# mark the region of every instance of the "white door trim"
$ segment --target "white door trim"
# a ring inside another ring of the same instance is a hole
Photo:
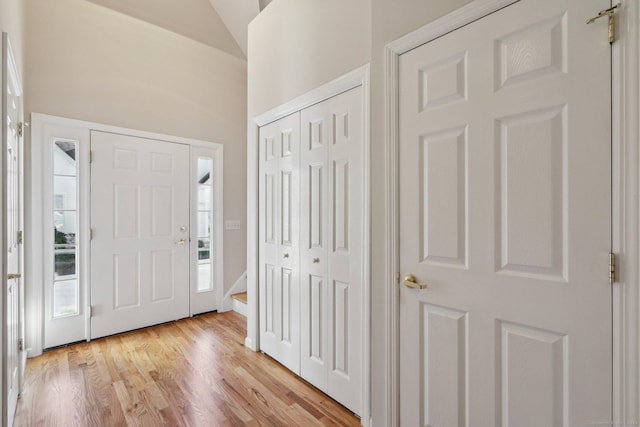
[[[640,230],[638,226],[640,222],[639,198],[640,166],[638,144],[640,135],[640,7],[635,0],[621,0],[619,9],[618,18],[618,40],[612,45],[612,117],[613,146],[612,159],[613,198],[612,215],[613,222],[612,247],[619,260],[618,279],[613,287],[613,425],[633,425],[640,422],[640,297],[638,289],[640,282]]]
[[[363,328],[363,382],[362,386],[363,406],[361,411],[362,425],[369,425],[370,415],[370,309],[370,217],[371,213],[369,184],[370,178],[370,88],[369,65],[367,64],[286,103],[250,119],[248,124],[247,193],[247,288],[248,296],[247,319],[247,334],[245,345],[255,351],[259,350],[259,312],[258,289],[258,250],[259,246],[258,231],[258,205],[259,154],[258,145],[259,127],[358,86],[363,86],[363,139],[362,160],[363,180],[362,189],[364,208],[362,227],[362,272],[363,284],[361,297],[363,302],[362,324]]]
[[[18,107],[19,121],[23,123],[23,89],[11,44],[9,33],[2,32],[0,44],[0,82],[2,83],[0,109],[2,116],[0,129],[1,128],[0,168],[2,172],[0,176],[0,210],[4,219],[7,210],[7,189],[8,183],[3,179],[7,176],[6,165],[8,125],[4,108],[7,102],[7,87],[10,82],[20,100]],[[9,374],[6,369],[6,360],[9,349],[7,331],[7,314],[8,301],[6,301],[4,288],[7,280],[7,261],[6,256],[8,252],[7,239],[7,223],[3,220],[0,226],[0,244],[3,258],[0,267],[0,275],[3,288],[0,294],[0,312],[2,316],[0,323],[2,330],[0,341],[0,355],[2,355],[2,365],[0,369],[0,382],[2,386],[0,404],[0,425],[5,426],[9,421],[7,402],[8,401],[7,384]],[[19,137],[19,185],[21,196],[19,200],[20,224],[19,229],[24,231],[24,137]],[[26,364],[24,353],[18,353],[19,371],[19,394],[24,386],[24,371]],[[21,290],[19,298],[19,334],[22,334],[24,326],[24,312],[25,304],[23,298],[24,294]],[[20,271],[23,275],[22,282],[18,289],[24,289],[25,280],[24,259],[24,246],[20,245],[21,251],[19,257]]]
[[[618,35],[618,41],[613,44],[613,121],[612,125],[613,133],[613,249],[620,261],[618,280],[613,287],[613,424],[618,425],[630,425],[639,421],[640,403],[640,294],[638,290],[640,275],[638,264],[640,260],[640,201],[638,195],[640,188],[640,153],[638,149],[640,109],[640,43],[639,38],[640,8],[635,0],[620,0]],[[398,194],[399,183],[398,146],[398,67],[400,55],[421,45],[518,1],[514,0],[477,0],[387,45],[385,49],[385,190],[385,269],[386,289],[384,314],[386,329],[381,331],[387,351],[385,381],[386,420],[376,420],[377,425],[399,425],[399,290],[396,277],[399,271],[399,251]]]
[[[26,235],[26,272],[29,278],[26,291],[26,304],[30,309],[26,316],[26,345],[28,358],[42,354],[44,341],[44,267],[44,251],[42,247],[43,223],[44,225],[42,193],[44,189],[43,172],[46,168],[42,149],[48,126],[71,129],[85,133],[87,137],[80,144],[89,144],[89,134],[91,130],[113,133],[183,144],[195,147],[203,147],[211,149],[217,153],[214,166],[216,180],[221,184],[223,176],[223,144],[174,136],[60,117],[37,113],[31,113],[31,147],[28,158],[29,178],[27,182],[29,207],[27,212],[25,229],[29,231]],[[218,214],[214,225],[220,239],[216,243],[216,250],[219,255],[217,262],[218,277],[222,277],[224,264],[223,255],[223,243],[220,231],[223,230],[223,216]],[[81,224],[90,224],[90,212],[87,195],[83,192],[81,203],[84,212],[79,219]],[[85,297],[81,304],[85,313],[90,303],[90,282],[86,280],[81,284]],[[90,252],[86,243],[80,251],[80,255],[83,259],[81,267],[88,272],[90,267]],[[79,166],[87,179],[87,188],[89,183],[89,158],[88,154],[79,160]],[[222,185],[218,185],[215,201],[219,203],[220,212],[223,212],[222,199],[223,201]],[[85,314],[85,338],[90,339],[90,318]],[[217,293],[219,308],[221,303],[220,289]]]

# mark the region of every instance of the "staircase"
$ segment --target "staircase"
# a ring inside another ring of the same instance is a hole
[[[242,292],[231,295],[233,302],[233,310],[246,317],[247,315],[247,292]]]

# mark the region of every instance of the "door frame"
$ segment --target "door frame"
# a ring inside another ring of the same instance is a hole
[[[613,406],[612,422],[616,425],[630,425],[639,421],[640,407],[640,294],[638,288],[640,281],[640,201],[637,193],[640,189],[640,151],[637,146],[640,135],[640,31],[640,7],[636,0],[619,0],[617,40],[612,46],[612,247],[618,261],[616,282],[612,285],[613,391]],[[392,42],[385,47],[385,170],[385,242],[385,281],[388,285],[385,290],[385,330],[377,335],[384,336],[386,379],[386,420],[377,420],[377,424],[399,425],[399,268],[399,166],[398,162],[399,134],[398,114],[399,110],[399,58],[404,53],[518,1],[514,0],[475,0],[467,5]],[[603,261],[602,269],[609,268]]]
[[[363,130],[362,162],[363,180],[363,220],[361,224],[362,230],[362,272],[363,284],[361,298],[363,302],[362,319],[363,338],[362,347],[363,362],[362,367],[362,401],[361,418],[363,425],[370,425],[370,403],[371,392],[370,369],[371,358],[370,349],[370,311],[371,292],[370,267],[371,252],[370,245],[370,220],[371,214],[370,199],[370,66],[367,64],[344,75],[269,111],[249,119],[247,133],[248,137],[247,156],[247,291],[248,295],[247,314],[247,336],[244,344],[254,351],[260,350],[259,335],[259,294],[258,289],[259,235],[259,217],[258,213],[259,199],[259,128],[265,125],[358,86],[362,86]]]
[[[85,320],[85,339],[90,340],[90,320],[88,307],[90,306],[90,271],[91,265],[89,245],[90,209],[90,166],[89,161],[90,131],[99,131],[168,142],[209,149],[215,153],[214,164],[214,201],[220,213],[214,220],[214,231],[216,236],[215,251],[219,255],[216,261],[217,305],[220,309],[223,298],[224,257],[223,244],[223,144],[144,131],[37,113],[31,113],[31,146],[28,166],[30,180],[27,184],[29,191],[29,205],[25,219],[28,232],[25,249],[27,257],[26,271],[30,278],[25,301],[30,309],[26,314],[27,324],[25,341],[28,358],[42,355],[44,340],[44,312],[45,296],[44,292],[45,272],[44,266],[45,252],[42,243],[45,221],[42,197],[47,170],[43,147],[51,128],[72,130],[80,143],[80,150],[84,149],[78,160],[80,173],[85,175],[83,185],[79,187],[79,206],[83,211],[78,217],[81,233],[83,230],[86,238],[80,237],[84,247],[79,250],[80,267],[84,269],[86,279],[80,283],[84,297],[80,304]],[[193,206],[192,193],[190,189],[190,206]],[[189,234],[192,238],[193,226]]]
[[[6,114],[4,107],[6,100],[6,88],[10,80],[17,90],[20,101],[18,107],[19,123],[24,123],[23,110],[23,89],[8,33],[2,32],[1,36],[0,59],[0,79],[2,83],[0,109],[2,115],[1,124],[1,131],[0,168],[2,172],[0,176],[0,192],[2,196],[0,204],[3,219],[7,209],[7,183],[5,179],[6,174],[7,130]],[[0,324],[2,328],[0,343],[0,353],[2,357],[2,365],[0,369],[0,381],[2,385],[0,405],[0,426],[8,424],[7,391],[8,374],[5,361],[7,357],[8,348],[7,337],[7,302],[5,296],[5,285],[8,271],[7,270],[6,255],[8,251],[6,238],[7,234],[7,224],[3,220],[0,230],[1,247],[3,260],[0,267],[0,276],[2,280],[2,292],[0,292],[0,313],[2,313]],[[25,213],[24,208],[24,136],[18,135],[18,164],[19,208],[19,230],[24,230]],[[24,340],[24,313],[25,307],[24,298],[25,292],[24,245],[20,244],[19,249],[19,265],[22,276],[20,280],[18,302],[18,329],[20,337]],[[25,353],[18,351],[18,358],[18,393],[21,393],[24,386]],[[2,61],[6,58],[6,63]]]

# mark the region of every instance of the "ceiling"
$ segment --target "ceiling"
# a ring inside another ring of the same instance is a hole
[[[249,23],[272,0],[112,0],[86,0],[147,22],[224,51],[232,55],[242,58],[246,58],[247,50],[247,27]]]

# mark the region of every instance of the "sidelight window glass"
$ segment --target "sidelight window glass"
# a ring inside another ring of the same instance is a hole
[[[79,314],[79,298],[77,257],[78,249],[77,242],[78,238],[77,191],[78,166],[76,161],[77,141],[55,140],[53,144],[53,213],[53,252],[54,256],[53,295],[53,317],[61,317]]]
[[[208,291],[213,289],[213,256],[211,243],[212,239],[213,191],[213,159],[204,157],[198,157],[197,194],[198,199],[197,226],[198,250],[198,284],[197,289],[199,292]]]

